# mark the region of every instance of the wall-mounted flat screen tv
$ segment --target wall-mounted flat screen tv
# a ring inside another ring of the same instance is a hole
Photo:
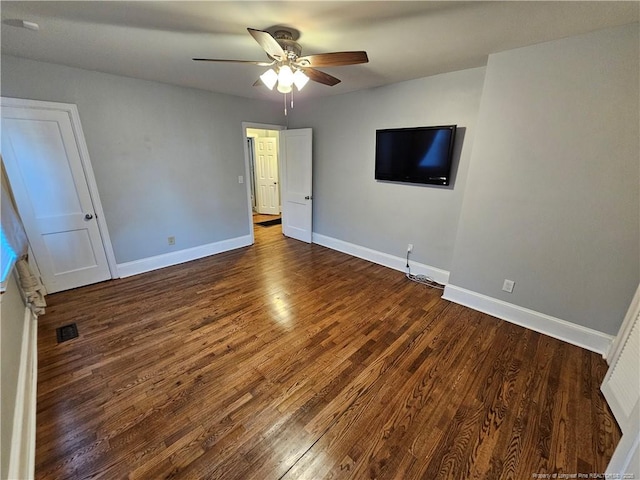
[[[456,124],[447,126],[404,128],[376,130],[375,179],[380,180],[437,185],[449,185],[451,172],[453,150],[455,138]]]

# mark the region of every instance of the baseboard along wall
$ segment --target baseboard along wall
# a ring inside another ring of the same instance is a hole
[[[119,278],[123,278],[159,269],[179,264],[220,253],[251,245],[252,241],[251,235],[246,235],[187,249],[177,251],[124,263],[117,265]]]
[[[416,262],[410,261],[411,273],[429,276],[437,282],[446,285],[442,298],[538,332],[597,353],[605,357],[613,340],[613,336],[529,309],[449,284],[449,272],[438,268]],[[406,272],[406,258],[392,255],[323,235],[314,232],[313,242],[326,247],[384,266],[400,271]]]
[[[25,308],[23,330],[21,342],[21,350],[15,406],[13,414],[13,422],[8,471],[8,479],[34,479],[35,473],[36,418],[37,368],[37,317],[32,312],[30,308]]]
[[[442,298],[510,322],[594,352],[606,357],[610,345],[614,338],[613,336],[567,321],[532,310],[450,284],[445,287]]]
[[[313,232],[313,243],[363,259],[402,272],[406,272],[406,257],[396,256],[327,236]],[[449,273],[448,271],[410,260],[409,263],[412,274],[426,275],[438,283],[443,284],[447,284],[449,279]]]

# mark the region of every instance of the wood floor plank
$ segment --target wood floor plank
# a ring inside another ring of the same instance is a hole
[[[321,247],[282,237],[280,227],[255,227],[256,245],[145,274],[50,295],[48,313],[39,320],[39,357],[36,444],[36,479],[128,478],[233,479],[472,479],[525,479],[536,473],[602,473],[621,435],[599,390],[607,364],[595,354],[441,299],[441,292],[407,280],[401,273]],[[57,345],[55,328],[75,321],[80,337]]]

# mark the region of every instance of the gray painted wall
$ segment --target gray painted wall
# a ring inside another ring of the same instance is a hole
[[[639,281],[640,156],[639,143],[639,30],[636,24],[491,55],[489,60],[450,279],[452,284],[610,334],[616,334]],[[500,291],[505,278],[516,280],[513,294]]]
[[[415,244],[411,260],[446,270],[450,270],[453,248],[464,190],[485,69],[477,68],[410,81],[384,87],[311,101],[299,96],[290,118],[292,128],[313,127],[313,162],[314,232],[390,254],[403,257],[408,243]],[[459,128],[456,155],[458,162],[455,180],[449,187],[426,186],[381,182],[374,180],[375,129],[456,124]]]
[[[1,398],[0,409],[2,413],[0,443],[1,473],[0,478],[8,478],[8,474],[13,426],[13,420],[17,390],[25,312],[25,305],[14,277],[11,273],[7,279],[7,288],[0,298],[0,337],[1,343],[0,347],[1,357],[0,390]]]
[[[280,123],[283,119],[281,104],[246,99],[12,57],[2,56],[1,92],[3,96],[77,104],[117,262],[122,263],[250,234],[247,210],[246,184],[238,184],[238,176],[245,174],[244,163],[242,121]],[[168,246],[167,236],[176,236],[176,246]]]

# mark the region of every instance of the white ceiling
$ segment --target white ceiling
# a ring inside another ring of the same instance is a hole
[[[279,94],[251,85],[266,68],[246,65],[193,62],[193,57],[265,60],[266,56],[245,28],[266,29],[275,25],[289,25],[300,31],[299,41],[305,54],[352,50],[367,50],[370,62],[366,64],[321,69],[343,80],[338,86],[330,87],[311,82],[300,95],[310,97],[343,93],[446,72],[485,65],[489,54],[546,41],[639,21],[640,3],[636,1],[532,2],[338,1],[297,1],[172,1],[11,2],[2,0],[2,53],[104,72],[247,97],[280,100]],[[36,32],[15,26],[18,19],[39,23],[40,30]]]

